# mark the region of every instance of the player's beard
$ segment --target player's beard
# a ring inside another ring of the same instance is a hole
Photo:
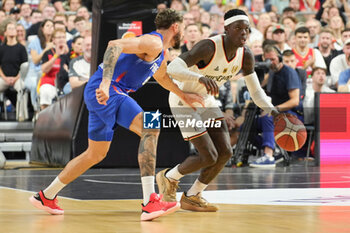
[[[174,42],[173,48],[175,49],[179,49],[180,47],[181,39],[181,35],[179,31],[173,38]]]

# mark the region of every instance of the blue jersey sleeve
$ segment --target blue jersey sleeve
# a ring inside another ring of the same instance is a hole
[[[342,71],[339,76],[338,85],[346,85],[348,81],[350,78],[350,69],[345,69],[347,70]]]

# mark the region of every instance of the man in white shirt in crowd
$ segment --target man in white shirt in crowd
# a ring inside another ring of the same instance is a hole
[[[91,35],[88,35],[84,37],[83,46],[83,55],[76,58],[71,61],[69,65],[69,85],[70,83],[72,89],[76,88],[84,84],[88,81],[90,74],[91,51]]]
[[[307,87],[305,97],[303,101],[304,115],[304,123],[307,124],[313,124],[314,122],[314,99],[315,93],[320,92],[335,92],[335,91],[331,89],[326,85],[325,84],[327,79],[326,74],[326,69],[323,67],[314,67],[312,73],[312,85]]]
[[[332,59],[330,66],[331,80],[330,85],[335,86],[337,89],[339,76],[341,72],[349,68],[350,68],[350,60],[349,62],[350,56],[350,38],[345,41],[343,49],[344,54],[341,54]]]

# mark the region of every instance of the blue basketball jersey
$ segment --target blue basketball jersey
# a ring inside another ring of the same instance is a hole
[[[114,88],[120,90],[125,93],[132,92],[136,91],[138,89],[148,81],[158,69],[164,59],[164,51],[163,49],[159,56],[154,60],[150,62],[145,61],[141,59],[135,54],[131,54],[121,53],[117,61],[114,71],[112,79],[111,84]],[[89,84],[98,87],[102,79],[103,69],[103,63],[101,63],[98,68],[96,72],[89,80]],[[163,38],[161,34],[155,31],[148,34],[159,36],[163,42]]]

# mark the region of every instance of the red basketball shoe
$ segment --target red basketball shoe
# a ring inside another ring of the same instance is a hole
[[[152,220],[161,216],[163,216],[174,212],[180,208],[180,204],[177,202],[167,202],[161,201],[162,197],[163,196],[159,196],[155,193],[151,193],[150,199],[147,205],[145,207],[142,203],[142,208],[141,221],[147,221]]]
[[[33,206],[37,208],[45,211],[53,215],[60,215],[64,214],[64,210],[59,207],[58,204],[57,198],[56,196],[53,200],[47,199],[42,191],[40,191],[40,192],[30,197],[29,200]]]

